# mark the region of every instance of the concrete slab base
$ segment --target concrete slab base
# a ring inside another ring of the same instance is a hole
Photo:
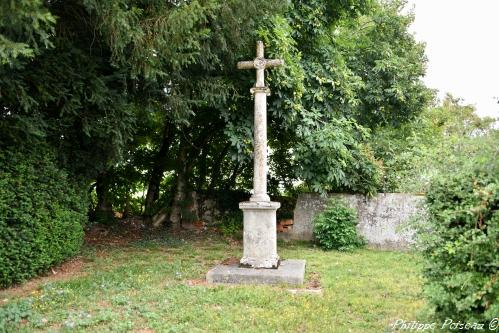
[[[260,269],[240,267],[237,265],[218,265],[209,271],[206,276],[208,283],[250,284],[285,284],[298,285],[303,284],[306,261],[304,260],[289,259],[282,261],[277,269]]]

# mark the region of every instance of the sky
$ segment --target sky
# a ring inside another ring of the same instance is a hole
[[[446,92],[452,93],[456,97],[462,98],[466,104],[474,104],[480,116],[499,117],[499,106],[497,98],[499,97],[499,0],[408,0],[408,8],[414,7],[416,18],[411,28],[417,40],[426,43],[426,54],[428,58],[427,76],[423,79],[430,88],[437,89],[439,98],[443,98]]]

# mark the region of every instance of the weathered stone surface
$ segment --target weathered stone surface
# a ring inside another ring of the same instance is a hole
[[[273,268],[277,267],[279,259],[277,252],[276,212],[276,210],[280,207],[280,203],[267,201],[263,202],[249,202],[240,202],[239,208],[243,210],[244,223],[243,244],[244,249],[241,264],[256,268]]]
[[[254,96],[254,159],[253,182],[253,194],[248,202],[241,202],[239,206],[243,211],[244,217],[244,252],[240,262],[243,265],[254,268],[277,268],[280,259],[277,254],[276,211],[281,205],[276,202],[271,202],[267,192],[267,129],[266,98],[270,91],[265,85],[264,74],[265,69],[284,65],[283,60],[277,59],[273,60],[264,58],[264,46],[262,41],[258,41],[256,45],[256,58],[252,61],[242,61],[237,64],[238,69],[256,69],[256,84],[250,91]]]
[[[220,265],[216,266],[206,274],[208,283],[219,283],[242,284],[285,284],[298,285],[303,284],[305,268],[305,260],[291,260],[283,260],[277,269],[264,269],[246,268],[235,265]]]
[[[244,237],[243,241],[244,251],[240,263],[247,268],[219,265],[207,273],[207,280],[211,283],[280,283],[299,284],[303,283],[305,264],[304,260],[291,260],[283,261],[279,266],[279,258],[277,251],[276,211],[281,205],[277,202],[271,202],[267,192],[267,129],[266,98],[270,91],[265,85],[264,72],[266,68],[281,66],[285,63],[281,59],[271,60],[264,58],[264,47],[262,41],[257,41],[256,58],[252,61],[239,62],[237,66],[240,69],[256,69],[256,84],[250,91],[254,96],[254,163],[253,194],[248,202],[240,202],[239,207],[243,211],[244,219]]]
[[[266,102],[266,94],[263,92],[255,92],[254,97],[255,104],[254,107],[254,158],[253,195],[250,199],[250,201],[270,201],[270,198],[267,193],[267,125]]]
[[[256,58],[251,61],[242,61],[237,64],[237,69],[256,69],[256,82],[254,88],[251,89],[251,92],[254,96],[254,166],[253,189],[253,194],[250,200],[255,202],[264,201],[271,201],[267,193],[267,125],[266,102],[266,98],[270,93],[270,89],[265,86],[264,73],[265,69],[284,65],[283,59],[264,59],[264,46],[262,41],[257,41],[256,46]]]
[[[333,194],[329,196],[341,198],[357,211],[359,220],[357,228],[359,232],[367,241],[369,246],[386,249],[407,249],[413,242],[413,231],[405,227],[410,218],[418,214],[424,214],[422,206],[424,196],[400,193],[381,193],[371,199],[363,195]],[[278,235],[284,239],[303,240],[313,240],[313,218],[325,209],[328,199],[315,194],[302,194],[298,198],[294,213],[294,225],[287,231]]]

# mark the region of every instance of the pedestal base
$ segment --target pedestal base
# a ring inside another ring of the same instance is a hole
[[[208,283],[248,284],[283,284],[300,285],[304,283],[305,264],[306,264],[305,260],[291,260],[283,260],[277,269],[259,269],[239,267],[238,265],[218,265],[216,266],[208,272],[206,277]]]
[[[276,215],[276,211],[280,206],[280,202],[262,201],[240,202],[239,208],[243,210],[244,229],[243,236],[243,256],[240,262],[241,265],[253,268],[277,268],[279,265],[279,257],[277,254]]]

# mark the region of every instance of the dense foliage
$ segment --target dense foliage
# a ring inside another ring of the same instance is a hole
[[[190,1],[159,0],[65,1],[20,0],[0,2],[0,152],[10,151],[13,146],[32,147],[45,146],[56,155],[50,158],[56,169],[67,176],[68,189],[79,187],[91,193],[93,211],[90,215],[94,220],[113,222],[116,209],[125,215],[142,213],[149,226],[172,224],[178,226],[185,220],[193,221],[200,217],[191,208],[196,192],[215,196],[221,193],[249,192],[252,186],[252,98],[248,91],[254,81],[254,71],[237,71],[236,61],[254,58],[254,41],[261,38],[266,44],[266,56],[285,59],[286,67],[267,71],[267,81],[273,92],[268,102],[270,162],[269,190],[273,196],[296,190],[296,184],[315,192],[343,191],[373,194],[380,186],[382,165],[371,147],[370,138],[373,131],[381,127],[398,125],[416,117],[430,101],[431,93],[421,82],[426,63],[423,48],[408,31],[413,16],[402,13],[404,2],[399,0],[291,1],[194,0]],[[29,151],[21,150],[18,160],[32,161]],[[43,168],[38,178],[32,179],[33,184],[44,179]],[[15,201],[6,190],[1,194]]]
[[[407,30],[413,16],[402,14],[403,1],[380,1],[352,0],[333,3],[322,1],[255,1],[248,3],[237,0],[155,1],[119,0],[102,2],[90,0],[63,2],[24,1],[2,3],[2,12],[10,13],[1,17],[0,71],[2,147],[11,142],[32,140],[45,142],[57,148],[59,162],[71,174],[95,187],[94,216],[111,217],[113,208],[132,213],[143,213],[149,218],[168,209],[165,221],[182,221],[181,203],[189,199],[189,191],[210,192],[251,189],[252,101],[247,89],[253,84],[254,72],[235,70],[237,60],[254,58],[254,40],[263,39],[267,47],[267,56],[284,58],[286,67],[268,72],[267,78],[273,92],[269,105],[269,134],[271,153],[270,191],[276,196],[284,188],[291,191],[297,182],[302,182],[311,190],[374,193],[379,186],[381,170],[369,145],[370,129],[401,123],[413,118],[425,107],[431,96],[420,80],[426,67],[423,49]]]
[[[377,130],[372,137],[374,156],[382,162],[383,176],[380,185],[381,192],[392,192],[425,193],[428,189],[432,180],[449,173],[458,172],[464,163],[479,150],[484,146],[498,145],[493,135],[489,135],[493,130],[495,119],[488,117],[481,118],[477,115],[474,106],[463,104],[461,100],[448,94],[443,101],[436,106],[425,110],[413,120],[398,127],[387,127]]]
[[[281,71],[272,73],[270,80],[271,86],[277,98],[273,98],[270,105],[273,158],[272,171],[276,182],[289,189],[297,181],[303,181],[309,190],[318,192],[335,191],[374,193],[380,186],[381,169],[373,154],[369,144],[372,131],[380,127],[399,125],[416,117],[428,104],[431,99],[431,93],[421,81],[426,62],[423,45],[417,43],[408,31],[413,16],[402,14],[403,1],[376,2],[359,2],[354,6],[356,10],[340,17],[331,15],[326,1],[301,2],[296,0],[283,17],[279,16],[266,25],[259,33],[270,48],[270,55],[283,58],[288,65]]]
[[[241,211],[231,212],[233,213],[227,212],[221,219],[221,221],[218,227],[221,233],[225,237],[230,237],[242,239],[243,223],[243,217]]]
[[[331,250],[348,251],[363,246],[365,242],[362,237],[358,235],[356,227],[358,223],[357,215],[356,211],[345,203],[338,199],[331,199],[328,203],[326,209],[315,217],[313,221],[314,228],[313,230],[314,236],[319,246],[325,250]]]
[[[64,171],[60,170],[54,161],[54,154],[47,148],[40,148],[20,151],[18,146],[16,150],[4,150],[0,152],[0,287],[25,280],[74,255],[79,251],[83,238],[83,227],[87,218],[86,214],[88,209],[85,191],[75,186]]]
[[[376,162],[366,146],[369,136],[368,131],[354,121],[343,118],[338,119],[332,119],[320,129],[314,131],[304,138],[302,142],[298,144],[294,152],[296,168],[303,179],[312,191],[319,192],[333,191],[340,192],[347,191],[374,194],[379,184],[379,172]]]
[[[447,318],[456,318],[462,322],[486,324],[499,313],[499,250],[499,152],[498,147],[499,133],[495,132],[490,135],[496,144],[477,144],[475,153],[469,156],[469,160],[461,166],[459,171],[440,176],[434,180],[427,194],[427,204],[429,216],[427,223],[420,225],[420,234],[426,261],[426,294],[437,317],[443,320]]]
[[[20,0],[18,1],[2,1],[0,4],[0,66],[4,65],[8,65],[12,67],[20,66],[23,64],[23,60],[30,59],[41,53],[43,49],[53,46],[50,38],[53,33],[53,26],[55,22],[55,18],[45,6],[42,0]]]
[[[112,221],[114,200],[123,207],[134,207],[129,203],[137,191],[160,184],[166,170],[177,170],[189,163],[171,156],[178,154],[194,162],[205,137],[196,140],[199,128],[210,122],[220,122],[219,108],[229,108],[228,97],[236,92],[228,82],[236,57],[253,42],[253,35],[246,32],[256,30],[256,18],[263,17],[271,10],[278,13],[281,6],[279,2],[256,1],[242,6],[240,1],[124,1],[1,1],[0,8],[0,150],[6,160],[13,147],[31,147],[46,146],[55,156],[46,157],[41,153],[32,154],[30,150],[21,150],[5,168],[25,165],[31,170],[39,158],[41,166],[36,172],[26,172],[24,183],[26,193],[16,196],[14,190],[15,184],[5,178],[8,174],[2,174],[2,181],[7,183],[0,190],[4,209],[0,213],[0,233],[13,239],[13,253],[2,257],[2,284],[24,279],[75,253],[82,241],[82,217],[72,215],[70,207],[78,194],[72,194],[73,188],[81,188],[85,192],[95,188],[96,199],[93,216],[103,221]],[[73,211],[85,215],[86,201],[82,199]],[[223,127],[210,128],[210,137],[223,135]],[[23,230],[11,229],[11,219],[22,221]],[[22,200],[32,196],[37,198],[32,207]],[[22,177],[23,170],[13,170],[15,177]],[[181,177],[176,177],[176,183],[182,185]],[[21,263],[9,263],[11,257]],[[15,251],[23,252],[17,260]],[[159,196],[151,195],[156,202]]]

